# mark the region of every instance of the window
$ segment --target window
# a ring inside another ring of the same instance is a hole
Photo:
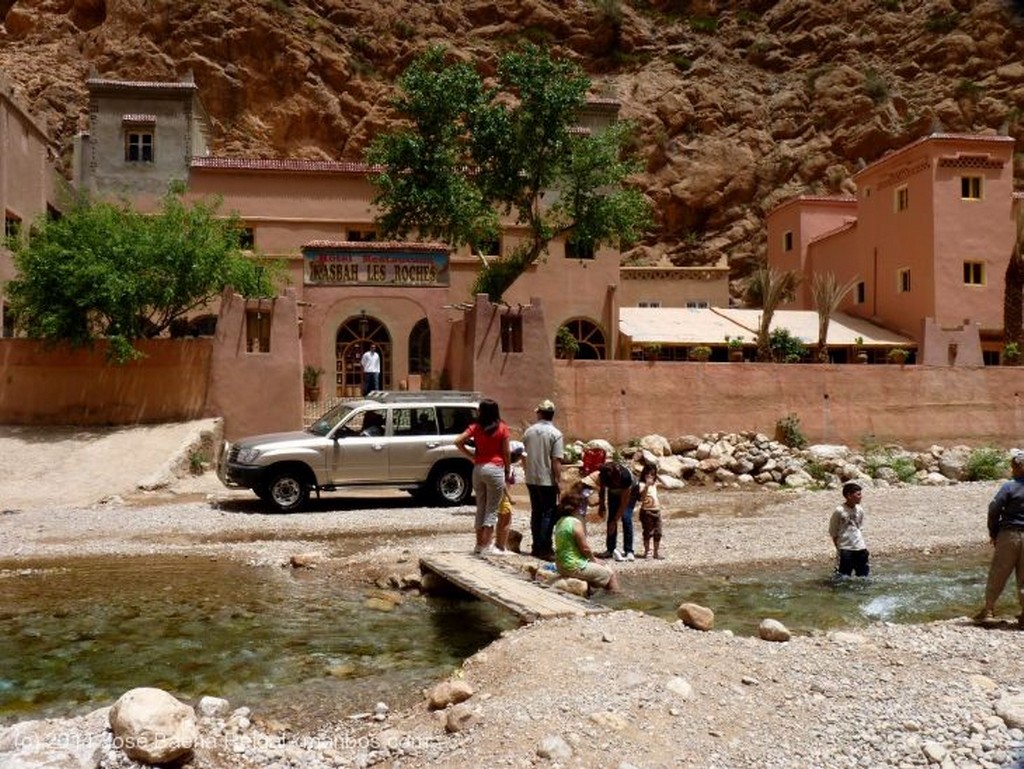
[[[473,253],[486,256],[500,256],[501,252],[500,240],[497,238],[480,238],[471,242],[470,246]]]
[[[397,408],[392,409],[392,434],[396,436],[427,435],[437,435],[438,433],[436,417],[432,406],[425,407]]]
[[[566,327],[570,335],[577,341],[578,347],[575,353],[575,358],[589,360],[602,360],[606,358],[606,344],[603,330],[591,321],[583,318],[572,318],[561,324]],[[563,359],[568,357],[563,344],[557,336],[555,342],[556,357]]]
[[[438,406],[436,410],[437,414],[437,419],[441,429],[441,434],[448,435],[457,435],[463,432],[475,419],[474,409],[463,407]]]
[[[5,238],[16,238],[19,236],[21,229],[21,219],[14,214],[6,213],[5,216],[5,223],[4,234]]]
[[[660,301],[638,301],[638,307],[643,308],[659,308],[662,306]]]
[[[565,247],[566,258],[584,260],[592,260],[595,256],[594,243],[581,242],[566,240]]]
[[[855,293],[855,304],[864,304],[866,300],[866,287],[865,282],[861,281],[856,284]]]
[[[905,186],[895,189],[895,208],[898,213],[906,210],[909,208],[909,189]]]
[[[150,163],[154,161],[154,134],[150,131],[130,131],[126,133],[125,144],[125,160],[128,162],[139,162]]]
[[[692,309],[703,309],[709,307],[709,302],[702,300],[691,300],[686,302],[686,307]]]
[[[984,264],[980,262],[965,261],[963,264],[963,271],[964,283],[968,285],[984,285]]]
[[[270,353],[270,334],[272,314],[270,310],[257,310],[246,310],[246,351],[253,353]]]
[[[906,293],[911,291],[911,277],[909,268],[907,268],[898,270],[898,293]]]
[[[982,196],[982,180],[980,176],[965,176],[961,178],[961,198],[965,200],[980,200]]]
[[[347,240],[351,242],[372,242],[377,240],[377,234],[375,230],[350,229],[347,233]]]
[[[501,316],[501,351],[505,353],[516,352],[523,352],[523,346],[522,315],[517,315],[505,314]]]
[[[785,252],[789,252],[793,250],[793,231],[786,231],[783,236],[783,248]]]
[[[254,229],[251,227],[242,227],[239,232],[239,248],[243,250],[254,250],[255,246],[255,238]]]

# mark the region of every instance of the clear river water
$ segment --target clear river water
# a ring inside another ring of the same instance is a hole
[[[162,556],[141,558],[70,559],[59,562],[0,564],[0,722],[83,713],[111,702],[134,686],[157,686],[189,701],[206,694],[225,697],[235,706],[248,705],[267,717],[306,723],[369,711],[379,700],[397,708],[419,699],[421,689],[439,679],[517,622],[498,609],[479,601],[406,596],[393,611],[383,612],[364,605],[370,589],[340,585],[325,572],[256,568],[225,559]],[[873,558],[873,577],[834,582],[823,564],[700,574],[622,575],[626,594],[596,599],[612,607],[637,609],[672,620],[679,602],[692,601],[714,608],[717,628],[753,635],[761,618],[775,617],[796,633],[886,621],[912,623],[968,615],[980,606],[990,551],[979,549],[944,555]],[[1001,608],[1015,614],[1009,588]]]

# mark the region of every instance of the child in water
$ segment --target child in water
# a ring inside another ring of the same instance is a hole
[[[857,482],[846,482],[842,488],[844,503],[836,507],[830,519],[829,532],[838,554],[837,574],[847,576],[853,575],[865,577],[869,576],[869,554],[862,531],[865,514],[860,504],[862,497],[862,487]]]

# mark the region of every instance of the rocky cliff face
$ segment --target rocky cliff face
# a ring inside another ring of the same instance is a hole
[[[394,78],[428,43],[440,42],[490,72],[503,49],[527,38],[579,62],[593,78],[597,95],[618,97],[624,117],[637,122],[645,169],[638,181],[656,204],[659,225],[646,242],[625,256],[629,262],[648,262],[666,256],[678,264],[704,264],[726,254],[738,273],[764,250],[763,215],[781,200],[798,193],[826,194],[852,190],[850,177],[861,165],[932,131],[1008,132],[1024,143],[1024,0],[738,0],[734,2],[657,0],[277,0],[0,0],[0,66],[70,158],[71,137],[85,125],[85,79],[91,69],[103,77],[144,80],[178,79],[191,69],[214,123],[213,147],[217,154],[358,160],[371,137],[389,121],[388,100]],[[1024,161],[1016,155],[1016,176],[1024,183]]]

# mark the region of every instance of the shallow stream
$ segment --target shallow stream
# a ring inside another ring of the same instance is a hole
[[[419,698],[419,692],[515,624],[514,618],[483,602],[408,596],[390,613],[365,607],[367,589],[340,585],[325,572],[296,572],[199,557],[91,558],[0,567],[0,722],[86,712],[111,702],[132,686],[158,686],[188,700],[210,693],[252,707],[265,716],[303,725],[371,710],[378,700],[397,708]],[[795,632],[863,625],[873,621],[918,622],[968,615],[978,608],[983,593],[989,550],[942,555],[873,559],[873,578],[833,582],[823,567],[777,567],[730,574],[623,575],[626,595],[598,599],[614,608],[633,608],[670,619],[681,600],[693,601],[714,608],[717,628],[752,635],[762,617],[776,617]],[[1009,588],[1002,609],[1015,614]]]

